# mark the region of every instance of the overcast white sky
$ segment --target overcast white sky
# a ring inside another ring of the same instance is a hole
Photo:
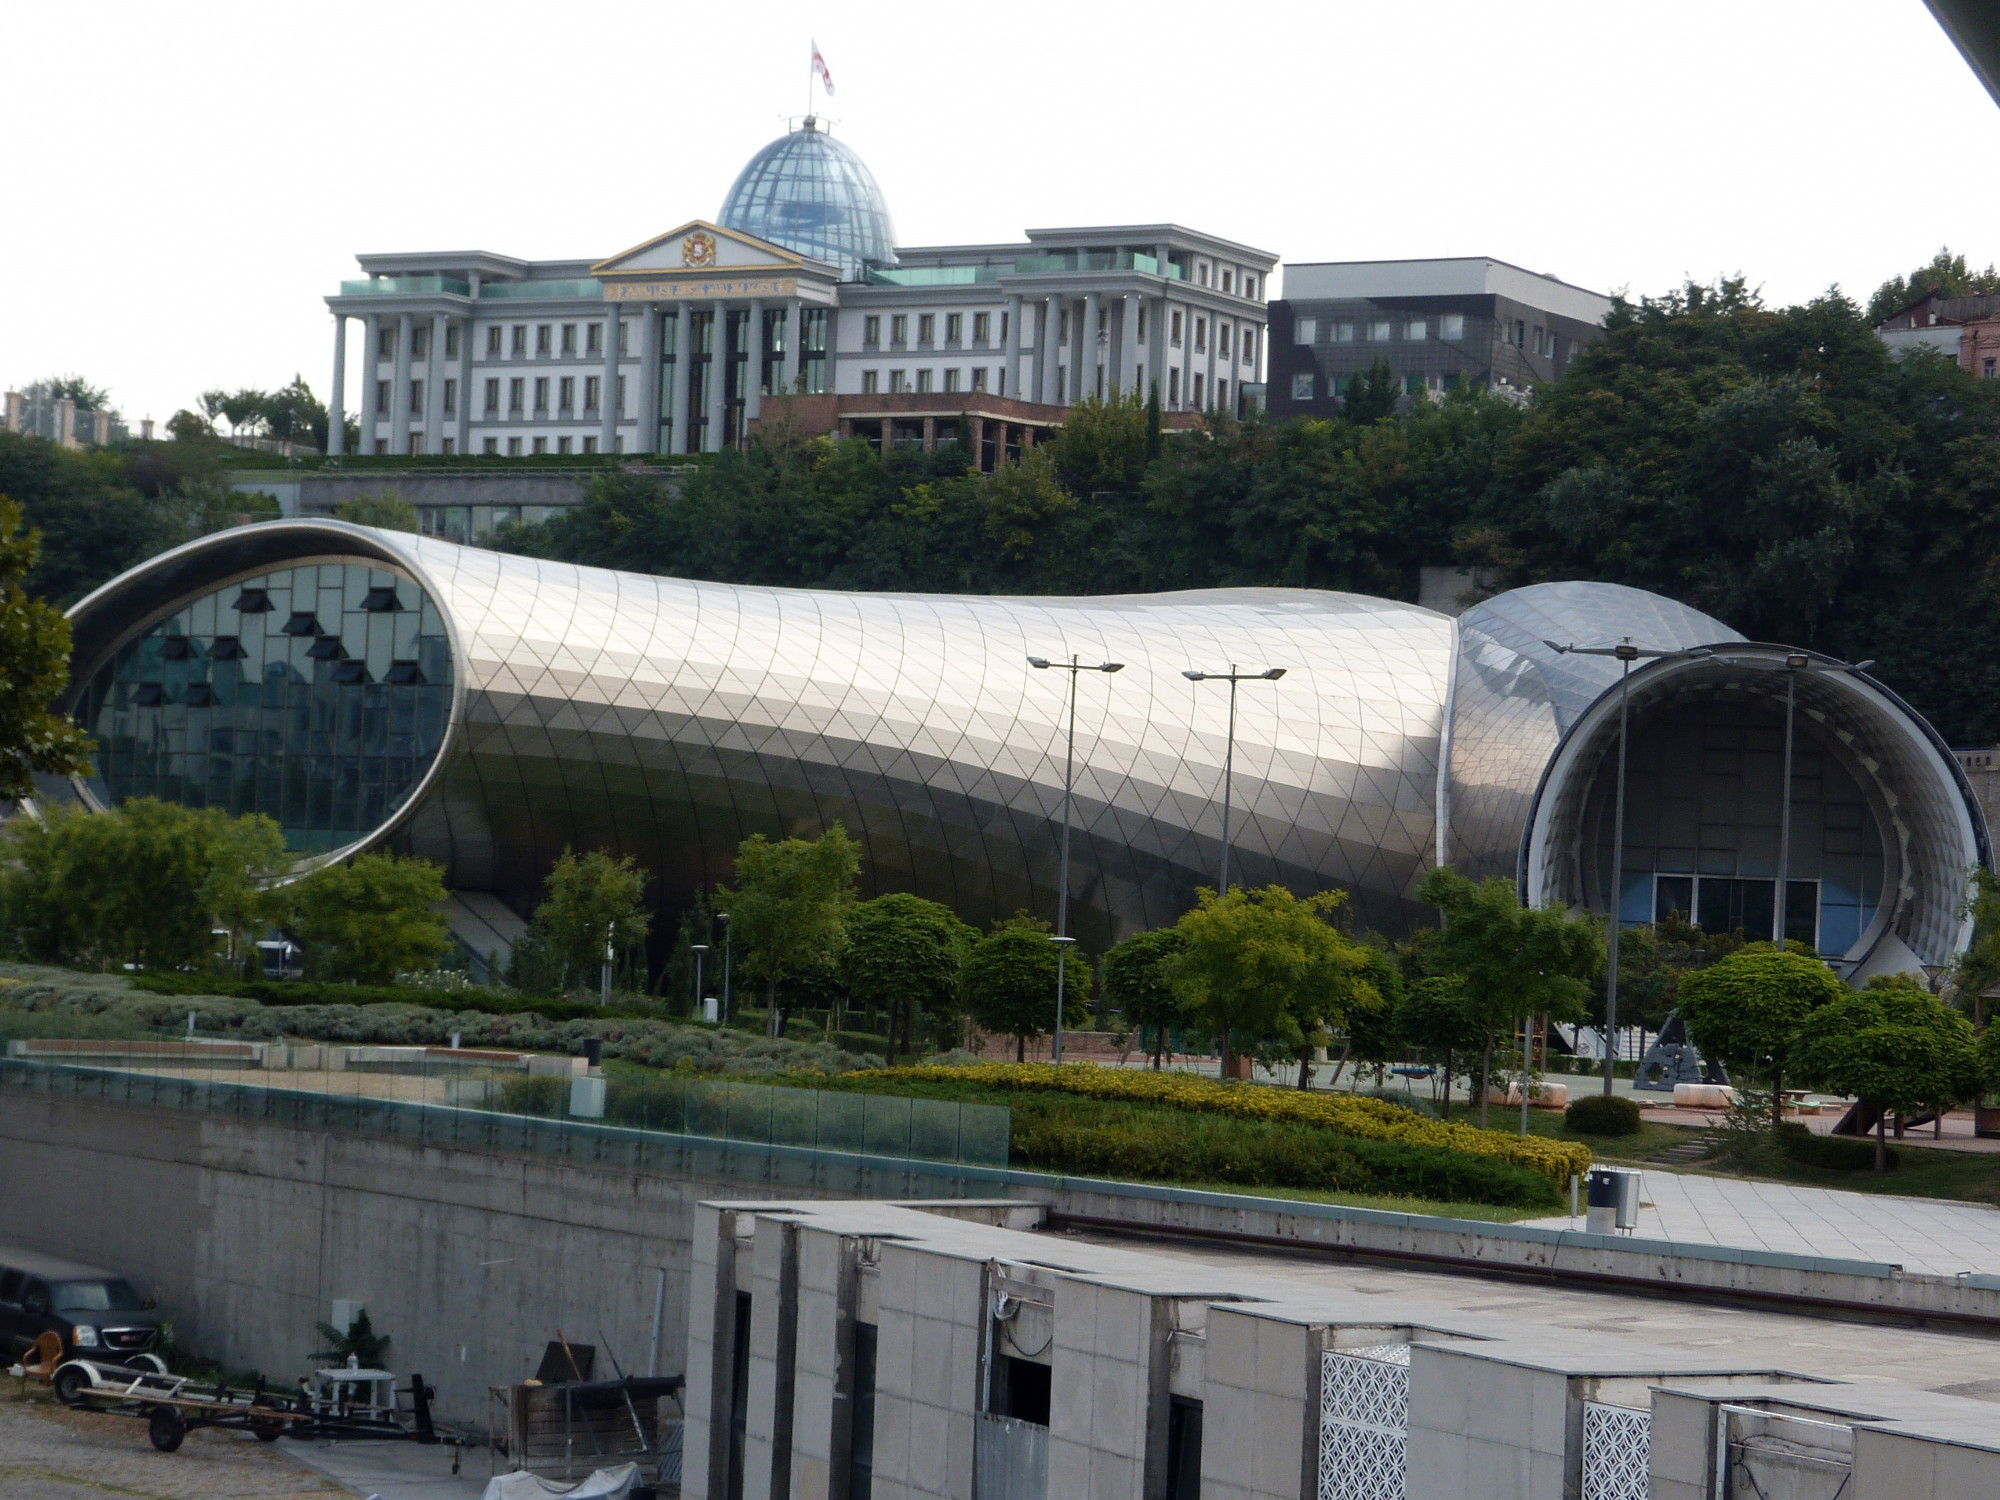
[[[163,3],[102,0],[86,8],[10,6],[0,53],[10,164],[0,210],[0,384],[75,370],[108,387],[128,417],[164,419],[209,386],[278,385],[300,371],[323,398],[331,368],[331,323],[322,301],[364,251],[481,248],[528,257],[605,256],[694,216],[712,217],[741,164],[803,108],[810,40],[816,35],[839,92],[825,112],[874,169],[907,245],[1016,238],[1024,227],[1172,219],[1302,260],[1490,254],[1602,290],[1651,291],[1740,271],[1780,302],[1839,284],[1858,296],[1947,243],[1983,263],[2000,256],[2000,203],[1990,189],[2000,115],[1918,0],[1328,0],[1302,4],[916,4],[542,3]]]

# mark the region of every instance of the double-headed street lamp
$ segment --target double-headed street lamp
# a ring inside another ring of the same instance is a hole
[[[1062,670],[1070,673],[1067,716],[1067,744],[1062,812],[1061,859],[1057,931],[1050,941],[1057,947],[1058,965],[1055,1023],[1052,1046],[1052,1061],[1058,1064],[1062,1062],[1065,970],[1067,949],[1075,942],[1067,933],[1073,785],[1074,741],[1078,673],[1092,671],[1110,674],[1123,670],[1124,663],[1110,662],[1085,665],[1073,654],[1067,663],[1033,656],[1026,658],[1032,668],[1040,670]]]
[[[1281,667],[1252,672],[1241,672],[1233,662],[1227,672],[1209,672],[1197,670],[1184,670],[1182,675],[1192,682],[1211,680],[1227,681],[1229,685],[1229,702],[1223,785],[1223,823],[1218,896],[1226,896],[1228,889],[1228,869],[1231,838],[1231,788],[1233,776],[1233,738],[1238,684],[1243,681],[1275,681],[1283,677],[1287,669]]]

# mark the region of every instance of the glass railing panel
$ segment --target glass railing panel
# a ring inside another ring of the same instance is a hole
[[[602,299],[602,284],[594,280],[545,281],[501,282],[482,285],[480,293],[481,299],[532,299],[539,298]]]
[[[887,1095],[868,1094],[863,1096],[865,1101],[863,1135],[863,1149],[867,1154],[898,1157],[906,1157],[909,1151],[911,1108],[916,1101]]]
[[[1012,1112],[1006,1107],[963,1103],[959,1108],[959,1148],[956,1160],[965,1164],[1005,1168],[1008,1163]]]

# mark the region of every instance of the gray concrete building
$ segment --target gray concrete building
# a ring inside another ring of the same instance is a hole
[[[1877,1357],[1880,1330],[1826,1331],[1849,1355],[1830,1368],[1803,1339],[1760,1340],[1757,1315],[1688,1306],[1679,1317],[1614,1315],[1602,1297],[1591,1315],[1544,1292],[1364,1270],[1297,1255],[1248,1256],[1167,1234],[1154,1243],[1055,1233],[1038,1207],[998,1200],[899,1205],[876,1202],[720,1202],[696,1209],[690,1262],[683,1494],[689,1500],[1382,1500],[1705,1500],[1754,1496],[1854,1500],[1941,1500],[2000,1492],[2000,1422],[1991,1403],[1923,1388],[1961,1353],[1947,1337],[1929,1345],[1935,1368]]]
[[[369,454],[679,453],[713,451],[741,440],[771,396],[1009,398],[1049,407],[1156,386],[1170,411],[1235,410],[1262,387],[1270,253],[1170,223],[1030,230],[1017,244],[897,248],[885,197],[858,156],[811,117],[746,164],[715,220],[693,219],[610,256],[536,262],[482,251],[360,255],[363,275],[325,300],[334,317],[332,432],[339,451],[349,359],[359,364],[361,447]],[[839,402],[819,414],[830,428]]]
[[[1559,376],[1581,348],[1598,338],[1611,298],[1493,258],[1467,258],[1291,264],[1284,269],[1284,298],[1273,304],[1269,404],[1275,416],[1334,415],[1340,410],[1348,379],[1385,359],[1404,395],[1439,394],[1459,380],[1498,391],[1524,394],[1533,384]]]

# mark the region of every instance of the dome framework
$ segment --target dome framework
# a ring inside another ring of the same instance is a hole
[[[717,219],[721,225],[840,267],[844,280],[862,280],[868,267],[895,264],[894,231],[886,201],[870,169],[850,147],[832,137],[809,115],[799,129],[766,145],[744,167],[727,194]]]

